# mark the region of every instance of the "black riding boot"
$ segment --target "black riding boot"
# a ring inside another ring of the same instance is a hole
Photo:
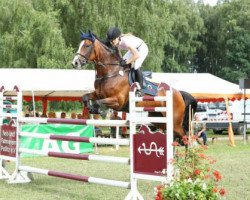
[[[136,71],[135,69],[136,80],[139,84],[141,88],[139,91],[139,96],[143,96],[144,95],[143,88],[143,75],[141,70],[140,69],[139,67]]]

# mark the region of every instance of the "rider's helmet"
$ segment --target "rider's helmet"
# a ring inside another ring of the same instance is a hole
[[[119,28],[115,27],[113,27],[109,29],[107,33],[107,38],[110,42],[111,41],[121,36],[121,32]]]

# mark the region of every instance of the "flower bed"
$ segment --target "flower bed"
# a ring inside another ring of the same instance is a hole
[[[223,178],[222,177],[219,171],[214,169],[213,164],[217,161],[212,158],[208,156],[204,153],[208,146],[198,146],[186,149],[183,147],[179,147],[178,143],[174,142],[173,144],[176,148],[174,159],[172,162],[175,170],[173,178],[170,182],[161,184],[155,188],[156,193],[155,200],[214,200],[219,199],[224,197],[226,193],[224,188],[219,185],[219,181]],[[184,144],[189,144],[188,137],[183,136],[183,140]],[[194,137],[193,140],[197,140]]]

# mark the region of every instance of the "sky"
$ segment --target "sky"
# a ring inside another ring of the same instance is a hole
[[[218,0],[204,0],[205,5],[206,4],[210,4],[212,6],[216,5],[217,1]]]

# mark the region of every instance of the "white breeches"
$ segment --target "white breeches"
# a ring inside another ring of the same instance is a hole
[[[137,49],[139,53],[139,58],[133,63],[132,64],[132,68],[133,66],[135,70],[136,70],[142,66],[142,64],[147,56],[148,54],[148,46],[143,42],[139,48]],[[127,60],[133,56],[132,52],[131,51],[127,51],[125,55],[124,54],[123,59]]]

